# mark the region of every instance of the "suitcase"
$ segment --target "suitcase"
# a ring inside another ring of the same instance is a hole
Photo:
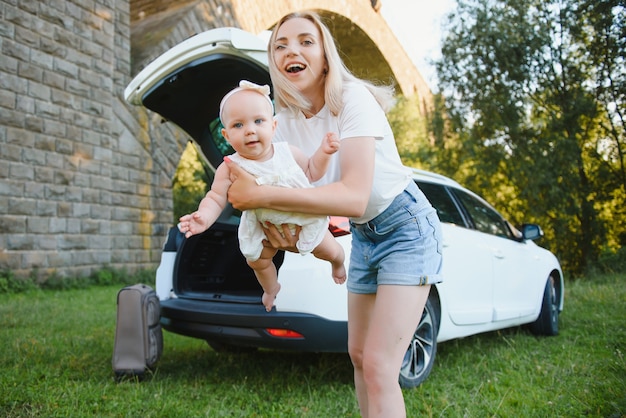
[[[153,368],[162,354],[163,344],[162,329],[160,323],[160,304],[156,292],[149,286],[142,284],[137,284],[125,287],[118,292],[117,299],[117,314],[114,349],[112,360],[112,366],[118,380],[124,377],[134,377],[143,378],[146,371]]]

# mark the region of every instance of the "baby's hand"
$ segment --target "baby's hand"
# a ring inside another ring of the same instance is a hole
[[[322,143],[322,150],[327,154],[333,154],[339,150],[340,142],[337,134],[333,132],[330,132],[326,134]]]
[[[186,238],[188,238],[196,234],[203,232],[207,229],[206,222],[202,215],[199,211],[194,212],[194,213],[181,216],[179,219],[178,229],[179,227],[180,232],[184,233]]]

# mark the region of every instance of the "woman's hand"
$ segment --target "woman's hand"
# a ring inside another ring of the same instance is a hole
[[[295,226],[295,231],[293,234],[291,231],[288,224],[283,224],[280,226],[281,230],[275,225],[268,222],[261,224],[267,239],[263,241],[264,246],[286,251],[295,252],[299,252],[296,246],[302,227],[298,225]]]
[[[225,157],[224,162],[228,167],[230,171],[230,179],[232,183],[228,191],[228,200],[232,205],[235,208],[242,211],[245,210],[255,209],[259,207],[254,198],[256,192],[259,187],[256,182],[254,176],[243,169],[237,164],[233,162],[227,157]]]

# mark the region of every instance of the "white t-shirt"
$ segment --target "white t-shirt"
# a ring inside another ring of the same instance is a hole
[[[276,115],[277,125],[275,141],[286,141],[302,150],[309,157],[316,151],[327,132],[336,132],[341,140],[356,137],[372,137],[376,138],[374,176],[370,198],[363,217],[351,219],[356,223],[365,223],[382,213],[399,193],[403,191],[411,180],[411,171],[402,165],[391,128],[383,110],[365,86],[352,81],[344,86],[343,99],[344,107],[336,117],[332,114],[326,105],[314,116],[308,119],[301,113],[295,115],[289,110],[283,110]],[[341,178],[339,159],[340,147],[339,152],[333,155],[326,175],[313,184],[317,186],[337,181]]]

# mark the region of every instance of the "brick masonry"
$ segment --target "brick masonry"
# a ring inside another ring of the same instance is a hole
[[[286,11],[307,8],[325,9],[337,15],[345,31],[355,24],[368,28],[368,36],[378,49],[380,68],[372,70],[393,75],[403,91],[425,97],[430,94],[425,84],[402,50],[368,0],[275,1],[271,0],[194,1],[136,0],[0,0],[0,270],[9,270],[19,277],[36,274],[41,281],[52,275],[82,277],[105,267],[134,271],[156,267],[160,259],[161,247],[172,221],[171,181],[188,137],[174,126],[160,123],[159,115],[126,104],[123,99],[124,88],[141,68],[169,48],[195,33],[219,26],[237,26],[254,32],[269,27]]]

